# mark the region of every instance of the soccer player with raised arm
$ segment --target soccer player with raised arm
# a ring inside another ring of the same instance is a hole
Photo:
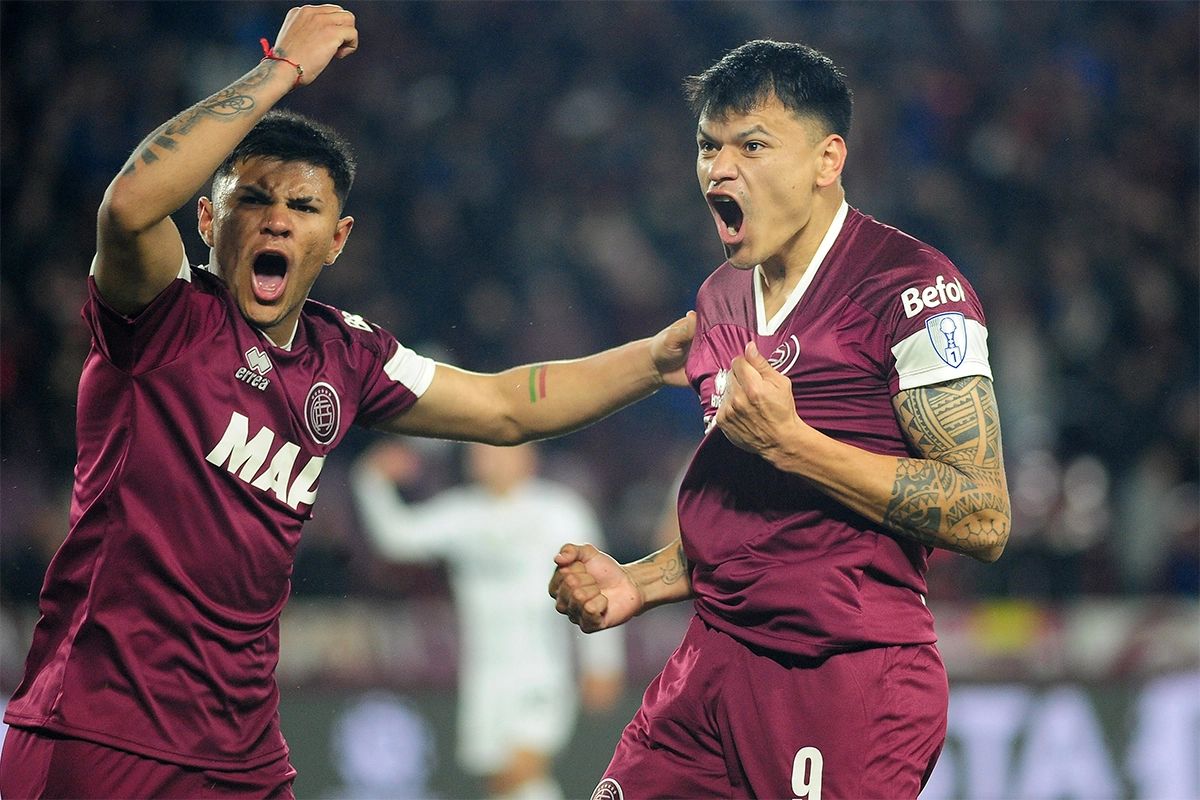
[[[683,642],[648,689],[594,796],[600,798],[695,797],[795,797],[813,800],[916,797],[932,770],[945,738],[948,686],[925,596],[927,557],[935,546],[991,563],[999,557],[1009,536],[1010,514],[983,312],[971,285],[941,252],[848,206],[841,181],[851,116],[851,92],[831,59],[801,44],[753,40],[684,84],[697,119],[697,175],[728,258],[699,290],[697,333],[685,371],[700,400],[707,431],[683,479],[678,498],[679,540],[640,561],[622,566],[590,545],[565,545],[549,588],[560,610],[587,631],[613,627],[656,605],[690,599],[696,611]]]
[[[672,382],[680,384],[694,323],[691,315],[655,336],[583,359],[520,367],[493,376],[468,372],[420,357],[363,317],[307,299],[316,277],[338,259],[354,224],[343,211],[355,170],[348,146],[332,131],[299,115],[271,110],[285,95],[318,79],[334,59],[352,54],[360,41],[353,14],[333,4],[291,9],[264,61],[228,87],[171,119],[144,139],[109,186],[97,215],[97,245],[83,314],[94,338],[79,384],[76,467],[69,533],[48,569],[23,680],[6,708],[0,791],[4,798],[291,797],[294,773],[280,728],[275,668],[279,655],[279,622],[303,521],[311,517],[325,458],[353,424],[398,433],[510,444],[576,430]],[[191,265],[171,215],[211,180],[211,196],[200,199],[197,224],[210,253],[206,267]]]

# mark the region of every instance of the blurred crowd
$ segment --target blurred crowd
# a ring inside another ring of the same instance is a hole
[[[845,181],[849,203],[946,251],[976,287],[986,310],[1016,524],[1007,553],[991,567],[942,553],[931,561],[931,598],[955,601],[1004,596],[1056,601],[1084,594],[1200,594],[1198,274],[1200,270],[1198,3],[668,2],[569,2],[348,2],[358,19],[361,49],[283,103],[337,127],[355,144],[360,172],[346,211],[358,221],[344,256],[319,279],[313,297],[365,315],[423,354],[478,371],[583,354],[652,333],[690,308],[698,285],[723,257],[694,176],[694,121],[682,98],[680,83],[749,38],[799,40],[825,51],[844,69],[856,96]],[[95,210],[107,184],[145,133],[252,67],[289,6],[257,2],[5,2],[0,11],[0,586],[5,603],[34,603],[46,564],[66,530],[74,446],[74,392],[90,339],[79,315],[94,247]],[[695,395],[676,388],[544,448],[545,473],[578,488],[597,506],[614,555],[635,558],[652,547],[673,481],[703,432]],[[382,565],[366,544],[345,484],[349,463],[373,438],[358,432],[329,460],[296,566],[295,593],[408,595],[446,590],[442,576]],[[456,448],[430,442],[434,465],[421,488],[430,495],[459,479]],[[175,215],[194,263],[206,260],[191,204]]]

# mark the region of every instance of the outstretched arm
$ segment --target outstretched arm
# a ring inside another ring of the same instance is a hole
[[[790,381],[772,368],[752,344],[733,362],[731,388],[717,414],[717,424],[733,444],[762,456],[778,468],[805,478],[833,498],[897,534],[990,563],[999,558],[1008,539],[1011,513],[1002,457],[999,419],[990,379],[979,375],[900,392],[892,401],[902,431],[921,458],[900,458],[870,453],[827,436],[804,423],[796,413]]]
[[[620,625],[644,611],[657,606],[689,599],[692,595],[688,566],[680,538],[638,561],[623,566],[591,545],[566,544],[555,558],[557,567],[549,585],[549,594],[556,599],[556,609],[587,633]]]
[[[358,38],[353,15],[334,5],[295,7],[287,15],[275,43],[274,54],[302,66],[302,76],[292,64],[279,60],[265,60],[234,83],[178,115],[150,134],[136,149],[106,191],[97,217],[97,257],[93,274],[101,295],[116,311],[132,315],[146,306],[178,275],[184,256],[182,240],[170,216],[205,186],[215,170],[260,118],[295,86],[313,82],[335,56],[342,57],[356,49]]]
[[[683,370],[695,328],[695,314],[691,312],[652,338],[636,341],[582,359],[521,366],[496,374],[479,374],[438,363],[432,383],[413,407],[380,425],[380,429],[393,433],[482,442],[504,446],[564,434],[589,425],[667,385],[685,386]]]

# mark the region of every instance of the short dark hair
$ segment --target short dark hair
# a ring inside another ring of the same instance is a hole
[[[216,170],[214,178],[230,176],[235,165],[249,158],[258,157],[273,158],[288,162],[298,161],[325,168],[331,177],[340,208],[344,207],[356,173],[356,164],[350,144],[333,129],[294,111],[281,109],[268,112],[248,133]]]
[[[842,73],[828,56],[803,44],[778,42],[769,40],[753,40],[733,49],[700,75],[687,77],[684,82],[685,95],[692,110],[699,117],[721,118],[733,114],[745,114],[768,99],[773,94],[793,114],[817,118],[830,133],[848,137],[852,113],[852,94]]]

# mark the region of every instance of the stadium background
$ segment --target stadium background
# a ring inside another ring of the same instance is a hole
[[[355,145],[361,170],[347,210],[358,222],[344,257],[318,281],[313,297],[365,315],[420,351],[474,370],[579,355],[651,333],[683,312],[722,254],[694,179],[694,125],[679,84],[749,37],[800,40],[830,53],[856,91],[846,186],[851,204],[946,251],[977,288],[987,311],[1016,523],[1006,556],[990,567],[942,553],[932,561],[930,594],[953,684],[950,742],[927,797],[1200,797],[1200,533],[1198,529],[1198,226],[1198,3],[963,3],[581,2],[350,2],[361,31],[361,50],[283,103],[338,127]],[[0,694],[16,688],[45,564],[64,534],[73,458],[74,396],[88,337],[79,317],[101,192],[139,140],[156,125],[247,71],[261,55],[257,39],[275,37],[286,3],[4,2],[0,23]],[[371,437],[359,433],[330,459],[297,562],[279,673],[301,796],[477,796],[481,788],[455,769],[452,757],[454,618],[442,572],[381,564],[367,549],[345,489],[346,466]],[[587,430],[546,444],[546,474],[576,486],[597,505],[615,556],[631,559],[649,550],[674,476],[700,435],[699,409],[688,391],[670,389]],[[631,624],[630,693],[612,715],[585,718],[559,769],[570,792],[589,792],[640,692],[681,636],[687,609],[664,609]],[[431,443],[425,495],[457,479],[455,448]],[[194,262],[204,260],[191,203],[176,215]]]

